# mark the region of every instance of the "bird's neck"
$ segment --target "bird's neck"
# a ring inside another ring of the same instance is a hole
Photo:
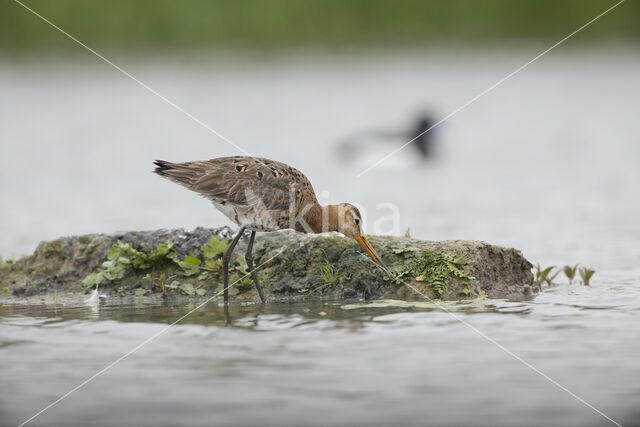
[[[304,215],[304,219],[312,233],[319,233],[333,231],[338,231],[338,205],[329,205],[323,206],[315,203]],[[309,232],[309,230],[305,230],[303,224],[296,224],[296,230],[298,231]]]

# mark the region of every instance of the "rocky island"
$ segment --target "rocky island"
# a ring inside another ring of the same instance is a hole
[[[287,231],[260,234],[254,246],[254,264],[259,267],[259,277],[269,300],[285,300],[307,298],[350,299],[394,298],[399,299],[421,298],[455,300],[472,298],[484,295],[497,298],[521,299],[530,297],[536,290],[533,285],[532,266],[518,250],[501,247],[478,241],[426,241],[402,237],[371,236],[370,240],[391,274],[378,267],[353,240],[336,233],[308,235]],[[94,234],[66,237],[40,243],[33,254],[20,259],[0,261],[0,287],[5,300],[57,292],[82,294],[98,287],[102,293],[114,296],[142,296],[210,298],[222,292],[221,258],[233,233],[229,226],[215,229],[135,231],[111,234]],[[259,301],[249,275],[243,258],[247,239],[243,238],[235,250],[231,268],[230,291],[233,301]]]

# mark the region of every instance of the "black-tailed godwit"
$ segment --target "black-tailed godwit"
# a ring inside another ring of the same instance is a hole
[[[252,230],[245,258],[260,298],[264,302],[265,298],[253,264],[252,251],[256,232],[292,229],[300,232],[313,233],[336,231],[355,239],[365,251],[376,263],[383,265],[382,261],[364,235],[361,214],[355,206],[347,203],[323,206],[319,204],[312,186],[308,179],[298,170],[283,163],[263,158],[235,156],[201,161],[175,163],[159,160],[154,162],[157,167],[154,172],[194,191],[211,200],[216,208],[241,227],[223,256],[224,302],[228,304],[228,267],[233,250],[246,229]]]

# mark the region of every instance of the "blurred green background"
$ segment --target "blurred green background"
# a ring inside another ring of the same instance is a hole
[[[452,1],[388,0],[336,0],[314,1],[290,0],[137,0],[24,0],[25,4],[90,46],[98,48],[139,49],[153,48],[161,50],[209,48],[260,50],[265,49],[291,49],[313,47],[325,49],[377,46],[422,46],[438,43],[501,42],[539,40],[554,41],[571,32],[616,3],[610,0],[521,1],[511,0],[456,0]],[[21,52],[46,49],[78,49],[74,44],[12,0],[3,0],[0,15],[0,49],[6,52]],[[640,1],[628,0],[603,19],[575,39],[587,43],[605,43],[612,40],[637,39],[640,35]]]

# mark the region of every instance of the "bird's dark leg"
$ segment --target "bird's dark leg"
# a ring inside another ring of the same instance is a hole
[[[224,305],[228,304],[228,300],[229,270],[229,263],[231,259],[232,252],[245,231],[245,227],[241,227],[237,234],[234,238],[223,257],[223,266],[224,288]]]
[[[232,326],[232,319],[229,312],[229,308],[228,304],[224,304],[224,313],[226,321],[225,324],[227,326]]]
[[[254,270],[252,253],[253,245],[256,233],[255,231],[252,231],[248,245],[247,250],[245,257],[246,262],[251,274],[252,279],[255,285],[261,300],[263,303],[266,302],[262,289],[258,280],[257,272]]]

